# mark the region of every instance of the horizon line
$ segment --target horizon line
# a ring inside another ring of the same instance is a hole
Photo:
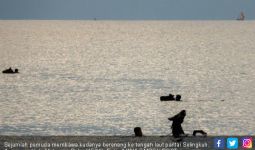
[[[255,19],[247,19],[243,20],[231,19],[100,19],[96,18],[86,19],[63,19],[51,18],[53,19],[47,18],[43,19],[33,18],[35,19],[29,18],[0,18],[1,21],[7,20],[5,21],[18,20],[16,21],[20,20],[23,21],[21,20],[27,21],[32,20],[30,21],[36,20],[40,21],[40,20],[44,21],[49,20],[49,21],[53,20],[66,21],[236,21],[240,22],[247,21],[255,21]]]

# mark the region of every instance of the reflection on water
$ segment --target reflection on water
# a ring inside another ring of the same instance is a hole
[[[255,134],[254,91],[255,87],[254,72],[255,55],[254,32],[254,22],[212,21],[95,21],[0,21],[0,66],[2,70],[10,67],[19,68],[20,74],[10,75],[0,74],[0,134],[9,135],[132,135],[134,127],[141,126],[145,135],[165,135],[170,133],[170,124],[167,119],[183,109],[188,110],[183,127],[189,133],[196,129],[202,129],[210,135],[229,134],[236,135]],[[159,97],[170,93],[182,95],[183,102],[160,102]]]

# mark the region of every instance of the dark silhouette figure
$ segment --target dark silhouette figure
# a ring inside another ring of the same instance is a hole
[[[144,136],[143,135],[142,131],[140,127],[135,127],[134,130],[135,136],[140,137]]]
[[[171,101],[175,100],[174,95],[170,94],[168,95],[170,96],[161,96],[160,99],[162,101]]]
[[[1,72],[4,73],[10,74],[19,73],[17,68],[16,70],[15,68],[14,72],[11,67],[10,68],[3,71]]]
[[[181,99],[181,95],[176,95],[176,99],[174,96],[175,95],[169,94],[169,96],[161,96],[160,99],[162,101],[175,101],[173,100],[178,101],[182,100]]]
[[[14,72],[11,67],[10,68],[3,71],[1,72],[4,73],[13,73]]]
[[[179,101],[181,100],[181,95],[176,95],[176,99],[174,100]]]
[[[193,136],[196,136],[197,133],[201,133],[203,136],[207,136],[207,133],[202,130],[194,130],[193,132]]]
[[[172,133],[175,138],[181,137],[180,136],[181,134],[185,134],[183,130],[181,125],[183,122],[186,115],[186,111],[184,110],[181,111],[181,112],[170,118],[168,118],[168,120],[173,121],[171,128],[172,128]]]

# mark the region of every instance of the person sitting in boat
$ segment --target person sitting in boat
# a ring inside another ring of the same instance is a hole
[[[183,122],[186,115],[186,111],[184,110],[181,111],[181,112],[170,118],[168,118],[168,120],[173,121],[172,125],[171,127],[173,136],[176,138],[180,137],[180,135],[185,135],[184,131],[183,130],[181,125]]]
[[[176,100],[177,101],[181,101],[181,95],[176,95],[175,101]]]
[[[3,71],[1,72],[4,73],[18,73],[18,69],[16,69],[13,71],[11,67],[10,68]]]

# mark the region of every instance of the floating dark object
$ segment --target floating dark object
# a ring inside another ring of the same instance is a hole
[[[202,130],[194,130],[193,132],[193,136],[196,136],[197,133],[199,133],[203,135],[203,136],[207,136],[207,133]]]
[[[10,68],[3,71],[1,72],[7,74],[12,74],[19,73],[17,68],[16,70],[15,68],[14,72],[10,66]]]
[[[162,101],[171,101],[175,100],[174,95],[170,94],[168,95],[170,96],[161,96],[160,99]]]
[[[176,95],[176,101],[180,101],[181,99],[181,95]]]
[[[135,127],[134,130],[135,136],[140,137],[144,136],[143,135],[142,131],[140,127]]]
[[[179,101],[181,100],[181,95],[176,95],[176,99],[174,96],[175,95],[169,94],[169,96],[161,96],[160,99],[162,101],[176,101],[174,100]]]

